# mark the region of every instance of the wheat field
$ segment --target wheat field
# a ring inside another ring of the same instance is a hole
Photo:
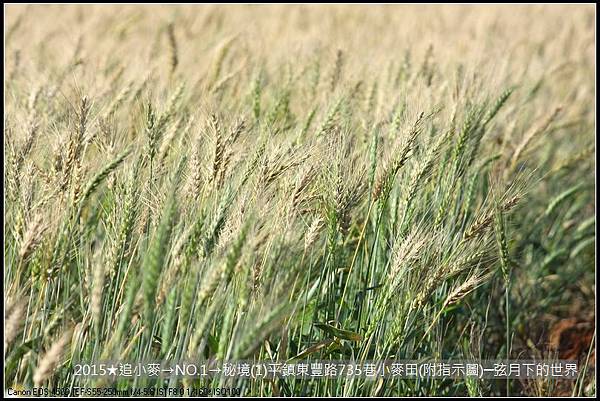
[[[198,5],[194,6],[108,5],[5,5],[4,136],[4,367],[5,389],[134,388],[238,388],[246,396],[516,396],[595,395],[595,241],[595,5],[404,5]],[[193,360],[290,362],[467,359],[576,359],[581,373],[577,380],[492,380],[461,378],[438,380],[345,378],[331,379],[158,378],[112,378],[76,375],[76,363],[99,361],[172,361]]]

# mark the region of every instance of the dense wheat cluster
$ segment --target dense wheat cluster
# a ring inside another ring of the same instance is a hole
[[[4,218],[5,384],[16,388],[85,386],[146,387],[235,386],[247,395],[595,395],[595,384],[586,373],[595,366],[594,285],[595,235],[595,8],[591,6],[73,6],[5,6]],[[277,361],[424,359],[575,359],[584,373],[577,381],[334,379],[120,379],[116,381],[74,375],[73,364],[80,361],[197,360],[211,359]],[[573,322],[568,343],[552,328],[566,319]]]

